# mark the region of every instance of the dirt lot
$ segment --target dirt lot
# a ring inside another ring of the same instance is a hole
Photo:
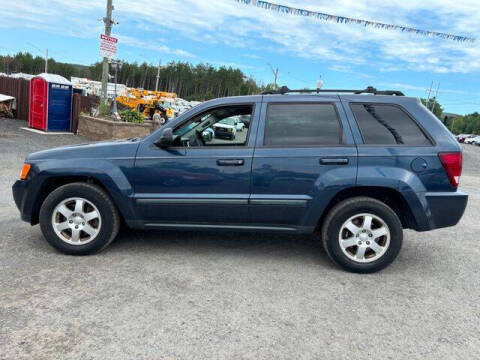
[[[21,222],[11,194],[11,186],[18,176],[24,157],[30,152],[58,145],[83,142],[82,137],[39,135],[19,129],[25,122],[0,119],[0,359],[188,359],[192,358],[307,359],[480,359],[480,239],[480,147],[464,146],[464,173],[460,186],[471,195],[467,212],[458,227],[426,233],[406,232],[403,250],[395,263],[382,272],[368,276],[346,273],[333,266],[311,238],[262,234],[171,232],[123,232],[107,250],[97,256],[73,257],[59,254],[44,241],[39,228]]]

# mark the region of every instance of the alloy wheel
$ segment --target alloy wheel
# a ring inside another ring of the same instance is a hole
[[[94,240],[98,235],[101,229],[102,221],[100,213],[96,206],[91,202],[83,198],[77,197],[62,200],[55,208],[52,214],[52,226],[57,236],[63,241],[72,245],[84,245]]]
[[[338,239],[340,247],[345,255],[351,260],[361,263],[369,263],[377,260],[385,254],[390,244],[391,235],[388,225],[379,217],[375,215],[367,213],[361,213],[353,216],[343,223],[341,228]]]

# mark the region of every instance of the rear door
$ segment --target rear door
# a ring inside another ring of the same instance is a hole
[[[357,166],[357,150],[343,109],[337,96],[290,96],[265,96],[253,160],[252,175],[252,194],[250,198],[252,221],[257,224],[279,226],[289,230],[294,229],[311,231],[316,224],[324,209],[335,194],[341,190],[355,185]]]
[[[433,127],[432,137],[417,119],[428,117],[425,126],[429,123],[438,124],[438,120],[415,100],[407,97],[397,97],[393,98],[380,96],[361,97],[357,96],[343,96],[343,103],[348,116],[352,119],[352,129],[358,146],[359,158],[359,168],[357,180],[358,186],[383,186],[395,188],[404,191],[403,185],[410,184],[416,192],[433,191],[451,191],[452,187],[446,175],[437,153],[445,150],[443,137],[446,133],[436,131]],[[445,131],[442,125],[441,130]]]

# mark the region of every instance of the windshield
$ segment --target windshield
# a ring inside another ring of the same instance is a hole
[[[233,118],[228,118],[224,119],[219,122],[220,124],[224,124],[233,126],[238,122]]]

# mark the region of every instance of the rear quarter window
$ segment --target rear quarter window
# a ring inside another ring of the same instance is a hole
[[[277,146],[320,146],[337,145],[341,143],[341,137],[342,131],[339,118],[334,104],[298,104],[290,103],[288,104],[270,104],[268,108],[265,130],[264,145]]]
[[[399,106],[386,104],[358,103],[350,105],[362,135],[365,144],[380,145],[399,145],[422,146],[430,146],[431,142],[416,122],[403,110]]]

